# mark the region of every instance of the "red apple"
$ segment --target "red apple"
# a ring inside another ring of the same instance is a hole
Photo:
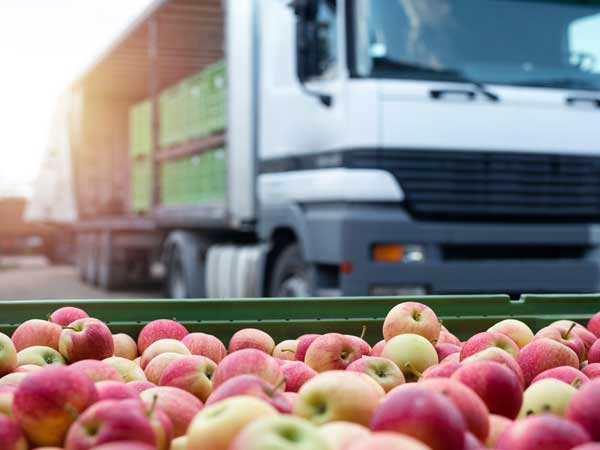
[[[282,373],[286,381],[286,391],[291,392],[298,392],[301,387],[310,379],[317,375],[317,372],[310,368],[304,363],[300,361],[285,361],[281,366]]]
[[[425,450],[431,450],[430,447],[415,439],[403,434],[388,432],[377,432],[350,443],[348,446],[340,448],[342,450]]]
[[[519,354],[519,348],[515,342],[507,336],[501,333],[487,332],[483,332],[475,335],[466,341],[461,351],[460,359],[463,360],[475,354],[492,347],[498,348],[510,354],[514,358],[518,358]]]
[[[582,427],[577,424],[550,414],[543,414],[528,417],[514,422],[502,433],[497,442],[497,449],[520,450],[569,450],[576,446],[591,441],[590,436]]]
[[[577,388],[589,381],[589,378],[582,372],[570,366],[563,366],[544,371],[538,375],[532,380],[531,385],[543,379],[552,378],[573,386]]]
[[[146,381],[147,379],[142,369],[132,361],[124,358],[118,357],[111,357],[101,361],[109,365],[117,370],[125,382],[136,381]]]
[[[489,414],[489,433],[484,445],[488,448],[496,448],[496,444],[498,439],[502,434],[513,422],[513,421],[503,416],[493,414]]]
[[[170,339],[181,340],[189,334],[187,329],[182,325],[175,321],[166,319],[151,321],[143,327],[138,337],[138,349],[140,354],[143,354],[150,345],[156,341],[163,339]]]
[[[159,385],[177,387],[191,393],[205,403],[212,391],[212,378],[217,366],[213,361],[203,356],[191,355],[189,356],[182,356],[172,361],[162,373],[159,381]]]
[[[126,384],[139,394],[144,391],[152,388],[157,387],[154,383],[147,381],[138,380],[136,381],[131,381],[127,383]]]
[[[598,338],[600,339],[600,312],[594,315],[589,321],[586,328]]]
[[[460,354],[458,353],[454,353],[447,356],[441,361],[440,360],[440,364],[455,363],[459,363],[460,361]]]
[[[522,348],[533,340],[534,334],[530,328],[524,322],[513,319],[507,319],[497,323],[487,330],[489,332],[495,332],[504,334],[510,338],[521,348]]]
[[[95,382],[104,381],[113,381],[124,382],[123,378],[117,369],[104,362],[96,360],[87,359],[76,362],[69,367],[84,373]]]
[[[140,362],[140,367],[143,369],[157,356],[163,353],[175,353],[188,356],[192,354],[187,347],[180,341],[172,339],[162,339],[154,342],[143,352]]]
[[[297,360],[295,355],[297,344],[297,340],[284,340],[275,346],[272,356],[281,360],[286,360],[293,361]]]
[[[12,372],[17,366],[17,351],[11,339],[7,335],[0,333],[0,377]]]
[[[570,366],[575,368],[579,368],[579,359],[574,351],[562,344],[554,340],[546,338],[539,338],[526,345],[522,350],[518,360],[518,362],[525,378],[525,386],[529,385],[534,378],[541,373],[549,369],[562,366]]]
[[[160,379],[162,375],[168,366],[173,362],[178,359],[186,357],[186,356],[178,353],[166,352],[167,353],[162,353],[153,358],[147,365],[144,372],[148,381],[158,385],[160,384]]]
[[[79,319],[89,318],[89,316],[86,312],[81,309],[74,307],[62,307],[53,312],[49,317],[49,321],[58,325],[65,327]]]
[[[433,390],[418,384],[406,384],[399,387],[390,392],[375,412],[370,427],[373,431],[390,431],[404,434],[414,438],[426,444],[433,450],[455,450],[464,448],[464,434],[467,428],[460,412],[449,399]]]
[[[589,379],[593,379],[599,377],[600,377],[600,363],[591,363],[593,364],[589,364],[582,369],[582,373],[584,373]]]
[[[122,382],[114,381],[100,381],[95,384],[98,394],[98,401],[107,400],[115,400],[138,399],[140,395],[130,386]]]
[[[59,343],[59,351],[70,363],[74,362],[89,359],[101,360],[112,356],[114,352],[114,343],[110,330],[106,324],[99,320],[91,318],[80,319],[72,323],[66,328],[62,330]]]
[[[436,343],[437,344],[442,344],[449,343],[457,346],[462,348],[462,342],[455,335],[451,333],[443,326],[442,327],[440,333],[440,335]]]
[[[454,373],[451,378],[460,382],[469,387],[479,395],[489,409],[490,413],[502,415],[512,419],[516,418],[520,410],[523,399],[523,389],[522,385],[513,371],[501,364],[490,361],[479,361],[470,363],[465,365]]]
[[[386,340],[382,340],[378,342],[372,348],[370,356],[382,357],[383,350],[386,344]]]
[[[548,338],[557,341],[571,349],[576,353],[580,361],[584,360],[586,350],[583,341],[574,333],[572,328],[564,328],[556,326],[550,326],[540,330],[535,336],[536,339],[541,338]],[[574,329],[574,324],[572,326]]]
[[[154,404],[150,405],[145,405],[145,413],[149,420],[151,427],[153,428],[156,441],[157,450],[170,450],[173,440],[173,425],[171,420],[168,415]]]
[[[167,386],[161,386],[143,391],[140,396],[147,406],[152,406],[156,401],[156,406],[164,411],[170,419],[173,425],[173,434],[175,438],[185,434],[190,423],[194,417],[203,407],[203,403],[193,395],[181,389]]]
[[[591,346],[588,352],[588,363],[592,364],[595,363],[600,363],[600,339],[599,339]]]
[[[58,446],[62,444],[69,428],[77,416],[97,400],[97,392],[93,382],[87,375],[64,366],[49,366],[40,371],[27,375],[14,394],[13,415],[33,446]]]
[[[26,364],[16,368],[13,372],[14,373],[31,373],[37,371],[42,370],[43,366],[34,365],[30,364]]]
[[[465,443],[464,450],[485,450],[485,448],[482,443],[482,442],[477,439],[472,433],[466,431],[465,436]]]
[[[215,389],[208,399],[206,406],[220,402],[228,398],[238,396],[254,396],[268,403],[282,413],[291,413],[292,409],[292,405],[277,386],[272,385],[256,375],[239,375],[228,380]]]
[[[580,324],[576,322],[568,320],[560,320],[551,324],[550,326],[556,326],[565,329],[569,329],[574,323],[574,327],[571,333],[575,335],[580,338],[584,345],[586,354],[597,338],[594,333],[593,333],[586,328]]]
[[[477,361],[493,361],[504,365],[513,371],[523,386],[525,385],[525,381],[523,373],[519,364],[510,354],[496,347],[490,347],[463,360],[463,364],[466,364]]]
[[[579,389],[572,397],[567,407],[566,418],[578,423],[589,432],[593,440],[600,441],[600,380],[591,380]]]
[[[361,337],[359,337],[351,335],[345,335],[346,337],[355,343],[358,347],[362,356],[368,356],[371,354],[372,350],[371,346]],[[366,331],[366,327],[364,327],[365,332]]]
[[[227,355],[227,351],[223,343],[219,339],[212,335],[201,333],[191,333],[183,338],[182,341],[190,351],[192,355],[205,356],[212,360],[218,364]]]
[[[12,336],[12,340],[17,351],[33,346],[43,346],[52,348],[59,351],[59,341],[62,329],[59,325],[47,321],[34,319],[25,322],[18,327],[14,332]]]
[[[18,425],[10,418],[4,414],[0,414],[0,449],[5,450],[27,450],[28,446],[24,436]]]
[[[395,306],[390,310],[385,319],[383,326],[383,337],[387,341],[400,334],[416,334],[422,336],[430,341],[435,342],[439,339],[441,328],[441,324],[433,310],[427,306],[416,302],[405,302]]]
[[[370,430],[364,426],[349,422],[340,421],[323,424],[319,429],[319,432],[329,445],[331,450],[343,450],[356,441],[362,439],[371,435]]]
[[[395,387],[405,383],[405,379],[403,373],[393,361],[382,357],[377,357],[363,356],[362,358],[355,361],[347,367],[346,371],[352,371],[366,374],[378,383],[383,388],[385,392],[388,392]]]
[[[439,378],[448,378],[452,376],[452,374],[462,367],[462,364],[458,362],[451,362],[449,363],[440,363],[429,367],[422,373],[422,377],[418,381],[420,382],[428,379]]]
[[[130,440],[131,441],[123,441],[106,444],[95,447],[93,450],[156,450],[156,447],[147,444],[143,442]]]
[[[600,450],[600,443],[588,443],[573,448],[573,449],[570,450]]]
[[[276,359],[262,351],[254,349],[243,349],[228,355],[218,365],[213,377],[213,390],[225,381],[238,375],[247,374],[254,374],[259,376],[271,384],[276,385],[282,380],[283,376],[282,370]]]
[[[246,328],[236,332],[231,338],[228,349],[229,353],[232,353],[244,349],[255,349],[260,350],[270,355],[271,355],[275,346],[275,343],[270,335],[260,330],[252,328]]]
[[[348,365],[360,358],[362,354],[359,344],[345,335],[334,333],[329,333],[316,338],[308,349],[305,356],[305,363],[314,370],[318,372],[323,372],[329,370],[345,370]]]
[[[296,350],[296,360],[304,362],[305,360],[305,356],[308,349],[312,343],[321,335],[317,334],[306,334],[298,338],[298,342]]]
[[[128,335],[123,333],[113,334],[114,350],[114,356],[121,357],[131,360],[135,360],[138,356],[138,349],[135,340]]]
[[[8,416],[12,416],[12,406],[14,398],[14,394],[17,388],[14,386],[0,386],[0,413]]]
[[[438,344],[434,347],[438,355],[439,362],[441,361],[451,354],[457,353],[461,353],[461,347],[448,343],[444,343],[442,344]]]

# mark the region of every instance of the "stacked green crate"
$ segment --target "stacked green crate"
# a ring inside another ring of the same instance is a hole
[[[184,142],[188,139],[187,122],[187,108],[189,91],[187,80],[180,83],[164,91],[159,98],[159,109],[160,133],[159,142],[162,149],[168,148]]]
[[[131,107],[129,113],[129,142],[130,164],[130,199],[131,209],[135,212],[145,212],[150,209],[152,202],[152,164],[151,160],[152,140],[152,107],[150,101],[145,101]]]
[[[187,133],[187,139],[194,139],[206,136],[208,133],[205,122],[204,105],[204,95],[205,97],[204,81],[205,77],[202,71],[188,79],[188,98],[187,107],[188,107],[186,119]]]
[[[226,69],[225,62],[222,60],[210,66],[204,70],[204,115],[205,127],[207,134],[212,134],[223,131],[226,126]]]

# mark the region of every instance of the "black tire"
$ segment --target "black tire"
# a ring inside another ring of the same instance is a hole
[[[205,271],[205,252],[207,245],[205,241],[191,233],[178,231],[173,233],[167,240],[166,245],[165,259],[167,271],[164,286],[165,294],[170,298],[206,298]]]
[[[269,297],[308,297],[313,295],[312,283],[310,273],[310,266],[305,262],[301,248],[298,244],[291,244],[286,247],[277,255],[273,269],[270,284]]]

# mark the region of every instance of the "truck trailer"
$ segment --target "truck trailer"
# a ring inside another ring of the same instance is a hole
[[[211,298],[397,295],[547,292],[590,292],[600,287],[600,1],[476,0],[156,0],[69,89],[62,98],[60,138],[50,146],[69,160],[60,176],[72,190],[33,198],[31,210],[44,211],[39,199],[56,207],[64,195],[73,199],[70,225],[76,234],[78,266],[83,280],[111,290],[163,278],[168,296],[176,298]]]

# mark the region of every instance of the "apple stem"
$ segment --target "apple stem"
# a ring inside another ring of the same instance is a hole
[[[366,335],[367,327],[368,326],[364,325],[362,327],[361,336],[360,334],[360,339],[364,339],[365,333]]]
[[[416,369],[410,362],[406,362],[408,363],[405,363],[405,366],[409,371],[411,373],[416,377],[419,379],[424,375]]]
[[[565,340],[566,339],[568,338],[570,334],[573,329],[574,327],[575,329],[576,324],[577,323],[573,322],[567,332],[565,336]]]
[[[267,394],[271,397],[287,382],[287,377],[283,377]]]
[[[73,420],[77,420],[79,418],[79,414],[77,410],[71,405],[67,403],[67,404],[64,405],[64,410],[71,416]]]
[[[73,327],[67,326],[62,327],[63,330],[66,330],[79,331],[79,330]]]
[[[282,349],[281,352],[286,352],[295,353],[295,350],[291,349]]]
[[[152,402],[147,414],[148,417],[152,416],[156,408],[158,400],[158,395],[155,394],[152,399]]]
[[[581,378],[577,377],[579,378],[574,379],[570,386],[572,386],[577,389],[579,388],[582,382]]]

